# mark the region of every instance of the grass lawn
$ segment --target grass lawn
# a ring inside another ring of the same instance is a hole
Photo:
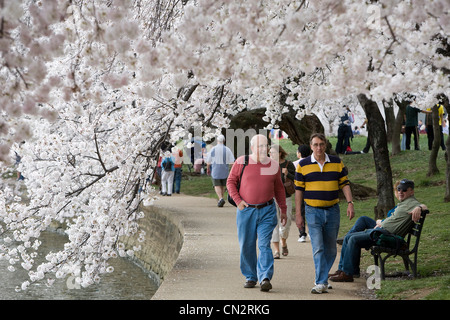
[[[443,202],[445,191],[445,165],[444,152],[440,149],[437,162],[440,173],[432,177],[427,177],[429,154],[426,135],[420,135],[420,151],[403,151],[398,155],[390,158],[394,181],[407,178],[415,181],[415,195],[417,199],[428,206],[430,213],[426,218],[420,242],[418,260],[418,270],[419,276],[416,280],[405,277],[389,277],[381,283],[381,289],[376,291],[377,299],[421,299],[444,300],[450,299],[450,204]],[[372,150],[367,154],[345,155],[341,156],[349,171],[349,179],[353,182],[376,189],[376,178]],[[185,173],[189,172],[186,166],[181,189],[183,193],[196,196],[215,197],[210,177],[205,175],[196,177]],[[374,217],[373,209],[377,202],[377,198],[363,200],[355,201],[355,217],[351,222],[345,217],[346,203],[341,202],[341,211],[342,215],[340,231],[340,236],[344,236],[359,216],[365,216]],[[386,261],[386,270],[388,274],[404,270],[402,258],[392,257]],[[288,153],[288,160],[296,160],[296,146],[286,139],[279,142]],[[372,257],[368,251],[363,250],[362,254],[361,271],[365,270],[370,265],[374,264]],[[355,137],[352,142],[352,150],[362,150],[366,142],[366,137]],[[328,138],[334,147],[336,144],[336,137]]]

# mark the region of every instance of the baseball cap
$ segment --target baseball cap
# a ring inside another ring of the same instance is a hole
[[[402,179],[397,187],[397,190],[407,191],[408,188],[414,189],[414,182],[411,180],[406,179]]]

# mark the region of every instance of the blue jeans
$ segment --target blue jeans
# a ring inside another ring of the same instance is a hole
[[[247,207],[242,210],[237,209],[237,230],[240,249],[240,270],[247,280],[260,282],[266,278],[271,280],[274,272],[274,263],[273,254],[270,245],[273,230],[277,225],[277,213],[275,203],[259,209]],[[256,243],[258,244],[259,254],[257,257]]]
[[[179,193],[180,191],[182,176],[182,168],[175,168],[174,179],[174,191],[175,193]]]
[[[349,275],[359,274],[360,272],[359,268],[360,262],[361,248],[368,248],[374,244],[373,240],[370,239],[370,234],[374,229],[368,229],[364,231],[355,232],[345,237],[342,247],[341,253],[341,257],[339,265],[339,269],[343,271]]]
[[[336,242],[340,224],[340,209],[338,204],[333,206],[328,208],[319,208],[306,205],[305,208],[305,216],[310,235],[313,254],[313,258],[315,267],[315,284],[328,284],[328,274],[336,258],[337,252]]]
[[[349,231],[347,234],[348,235],[352,233],[357,232],[363,231],[367,229],[371,229],[375,228],[376,224],[376,221],[373,219],[369,217],[365,216],[360,216],[362,217],[358,218],[354,225]]]
[[[354,225],[349,231],[344,238],[344,241],[343,246],[341,252],[339,264],[338,269],[342,271],[343,271],[344,265],[344,256],[349,238],[353,233],[358,232],[364,231],[368,229],[373,229],[376,225],[376,221],[366,216],[361,216],[363,217],[358,218]],[[359,274],[360,274],[359,265],[359,258],[358,261],[352,269],[352,275]],[[345,242],[345,246],[344,248],[344,244]]]

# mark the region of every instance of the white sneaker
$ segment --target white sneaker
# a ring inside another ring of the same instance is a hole
[[[320,294],[329,292],[327,290],[327,285],[323,284],[318,284],[314,286],[311,291],[312,294]]]
[[[297,241],[301,243],[306,242],[306,236],[302,236],[298,239],[299,240]]]

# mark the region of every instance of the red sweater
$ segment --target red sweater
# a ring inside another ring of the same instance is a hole
[[[243,200],[249,204],[260,204],[269,201],[275,197],[275,198],[283,214],[287,212],[285,189],[281,179],[281,172],[279,163],[269,158],[270,161],[266,164],[256,163],[249,156],[249,162],[245,169],[243,174],[239,192],[237,190],[237,186],[244,163],[244,156],[240,156],[235,162],[228,176],[227,185],[228,192],[237,205]]]

